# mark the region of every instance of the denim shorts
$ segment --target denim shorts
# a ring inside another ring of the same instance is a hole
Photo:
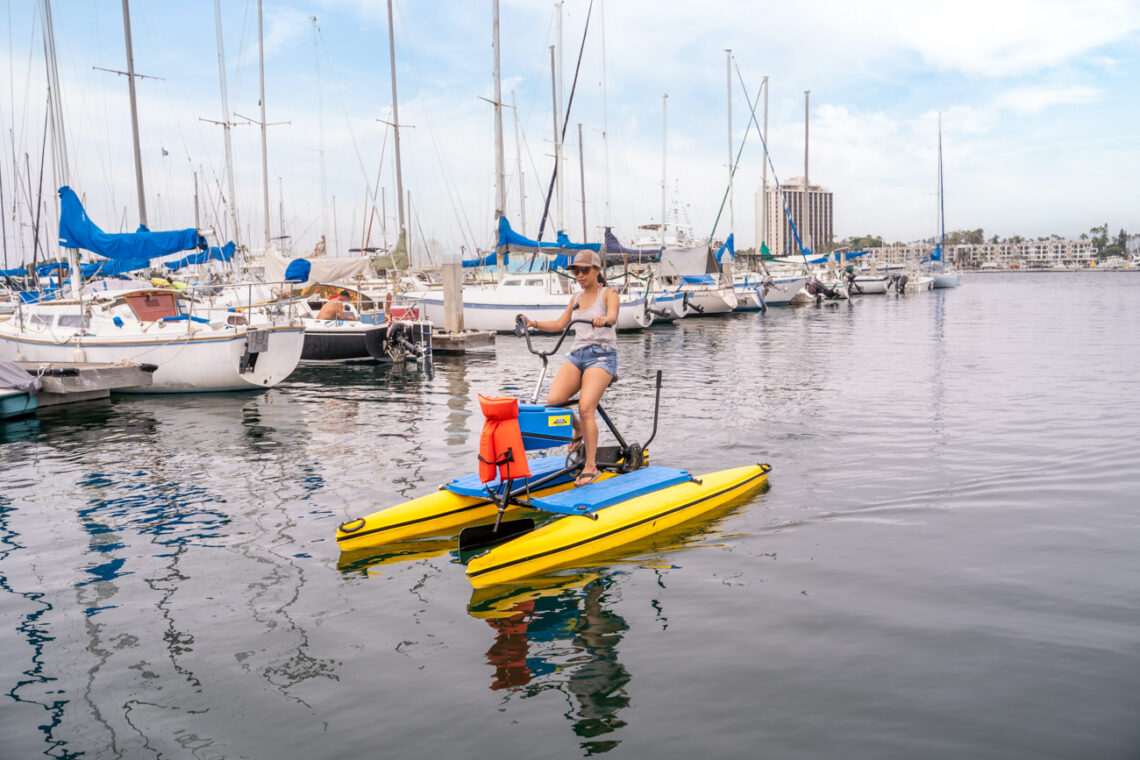
[[[617,371],[617,354],[616,349],[606,347],[596,344],[592,344],[577,349],[570,353],[567,360],[582,372],[591,367],[599,367],[613,376],[611,382],[616,382],[618,378]]]

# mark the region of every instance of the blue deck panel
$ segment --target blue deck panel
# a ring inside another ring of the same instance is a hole
[[[563,514],[580,514],[597,511],[606,507],[692,480],[692,476],[687,471],[668,467],[653,466],[594,482],[589,485],[531,500],[534,505],[546,511]]]
[[[498,477],[486,484],[481,483],[478,474],[474,474],[455,479],[443,487],[448,491],[461,495],[478,497],[487,495],[487,486],[493,490],[498,488],[501,484]],[[564,468],[565,464],[565,456],[552,456],[529,460],[528,464],[532,474],[528,480],[531,482]],[[550,482],[546,486],[561,484],[573,479],[568,475]],[[525,481],[521,479],[515,479],[513,487],[521,487]]]

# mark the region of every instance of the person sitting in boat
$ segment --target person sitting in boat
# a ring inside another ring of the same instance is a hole
[[[584,465],[574,485],[580,486],[590,484],[599,477],[596,459],[599,432],[595,416],[596,408],[604,391],[617,377],[616,325],[619,309],[619,297],[616,291],[606,286],[599,254],[593,251],[580,251],[568,268],[582,289],[572,297],[566,309],[557,319],[543,321],[526,319],[527,326],[548,332],[562,331],[573,319],[588,319],[590,324],[574,324],[576,337],[568,357],[559,369],[551,385],[546,404],[551,405],[564,405],[575,393],[579,393],[579,413],[573,420],[575,436],[570,448],[585,445]]]
[[[345,305],[350,301],[351,297],[349,292],[345,290],[341,290],[329,298],[322,306],[316,318],[320,320],[342,320],[351,318],[346,312]]]

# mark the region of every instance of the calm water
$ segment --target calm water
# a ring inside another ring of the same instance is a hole
[[[530,393],[539,367],[517,340],[503,336],[494,354],[435,362],[431,376],[409,367],[302,368],[285,384],[264,394],[115,399],[0,426],[0,756],[106,758],[607,757],[1136,758],[1140,743],[1140,274],[973,275],[961,288],[910,298],[873,296],[840,305],[690,322],[620,338],[621,381],[607,393],[607,404],[630,436],[644,440],[650,425],[652,372],[661,367],[666,384],[654,460],[703,472],[756,461],[772,463],[771,490],[625,556],[492,593],[473,593],[445,540],[398,548],[386,554],[340,558],[333,537],[338,522],[426,492],[473,467],[481,420],[475,393]]]

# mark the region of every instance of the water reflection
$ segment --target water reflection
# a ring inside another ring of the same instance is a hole
[[[585,756],[605,753],[621,743],[616,733],[627,724],[619,713],[631,704],[627,687],[633,676],[619,660],[620,644],[630,626],[615,608],[620,602],[621,578],[635,566],[655,572],[658,588],[665,589],[665,572],[680,566],[677,550],[707,542],[725,519],[766,492],[767,486],[759,493],[729,502],[702,519],[673,528],[619,550],[592,558],[587,567],[528,579],[517,584],[488,587],[474,590],[467,610],[472,617],[486,621],[495,638],[484,656],[493,670],[489,689],[507,692],[509,698],[526,699],[553,689],[566,695],[572,707],[567,714]],[[669,621],[658,598],[651,599],[655,622],[666,630]],[[676,562],[662,562],[661,555],[669,552]]]
[[[626,687],[632,677],[618,658],[620,643],[629,626],[623,617],[608,607],[618,599],[612,575],[604,571],[562,576],[548,576],[521,587],[494,587],[476,590],[467,609],[471,616],[485,620],[494,633],[494,642],[485,657],[494,670],[490,689],[497,690],[509,689],[521,698],[528,698],[552,689],[563,692],[572,704],[567,717],[585,755],[601,754],[615,748],[621,740],[611,735],[626,725],[618,713],[630,704]]]

